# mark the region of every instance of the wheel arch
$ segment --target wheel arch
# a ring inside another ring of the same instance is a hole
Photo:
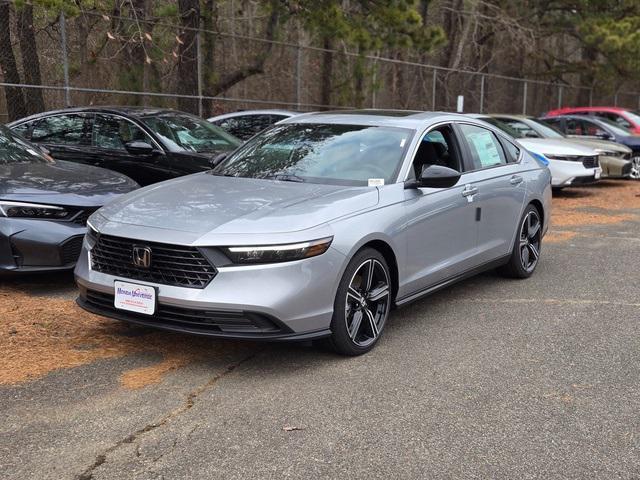
[[[394,251],[390,244],[383,240],[379,239],[374,239],[368,241],[359,247],[356,253],[366,248],[371,248],[379,252],[384,258],[389,268],[391,277],[392,289],[392,302],[395,302],[395,299],[398,292],[399,284],[399,272],[397,259]]]

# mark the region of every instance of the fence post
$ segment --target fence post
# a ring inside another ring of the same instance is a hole
[[[196,34],[196,45],[197,67],[197,78],[198,100],[198,113],[201,118],[203,115],[203,93],[202,70],[201,42],[201,33],[199,30]]]
[[[484,107],[484,102],[485,82],[485,76],[481,74],[480,93],[480,100],[479,113],[483,113]]]
[[[71,107],[69,84],[69,72],[68,59],[67,48],[66,25],[65,15],[63,11],[60,14],[60,19],[61,45],[63,60],[64,92],[64,97],[65,107]]]
[[[296,55],[296,100],[297,110],[300,111],[301,107],[301,86],[302,64],[302,49],[298,43]]]
[[[618,93],[617,90],[614,96],[614,107],[617,107],[618,103]]]
[[[436,111],[436,92],[437,74],[437,70],[435,69],[433,70],[432,89],[432,110]]]
[[[589,105],[590,107],[593,106],[593,87],[590,88],[589,101]]]
[[[522,109],[523,115],[526,115],[527,105],[527,98],[528,88],[528,84],[525,80],[523,90],[523,111]]]
[[[562,99],[563,89],[562,85],[560,85],[558,91],[558,107],[556,108],[562,108]]]

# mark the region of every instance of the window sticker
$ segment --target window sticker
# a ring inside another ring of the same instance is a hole
[[[382,178],[371,178],[369,179],[368,180],[368,185],[369,187],[373,187],[384,186],[385,182],[386,181]]]
[[[495,142],[491,133],[489,132],[476,132],[468,134],[468,137],[477,153],[482,167],[486,167],[501,164],[501,159]]]

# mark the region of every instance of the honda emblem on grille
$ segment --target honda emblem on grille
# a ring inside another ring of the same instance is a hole
[[[133,245],[133,264],[138,267],[143,268],[150,268],[151,264],[152,256],[152,252],[151,248],[143,246],[139,246]]]

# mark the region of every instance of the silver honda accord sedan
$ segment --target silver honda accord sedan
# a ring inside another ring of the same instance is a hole
[[[551,207],[551,177],[547,167],[515,144],[514,140],[491,125],[460,114],[365,110],[308,114],[289,119],[261,133],[220,162],[214,170],[153,185],[123,196],[91,215],[81,257],[75,271],[80,291],[79,304],[88,311],[128,322],[174,331],[228,338],[283,340],[326,339],[337,352],[348,355],[364,354],[376,344],[387,323],[390,310],[480,271],[496,268],[510,277],[529,278],[539,262],[542,239],[548,227]]]

